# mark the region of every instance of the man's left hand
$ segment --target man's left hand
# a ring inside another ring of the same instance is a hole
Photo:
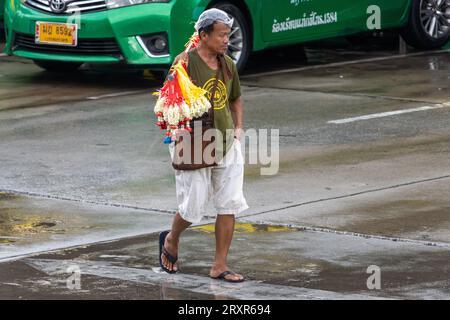
[[[234,137],[238,140],[240,141],[243,135],[243,133],[244,133],[242,128],[235,128],[234,131]]]

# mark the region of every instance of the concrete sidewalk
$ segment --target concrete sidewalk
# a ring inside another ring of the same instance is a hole
[[[169,275],[161,271],[158,264],[158,233],[35,255],[0,264],[0,298],[5,299],[240,299],[244,300],[257,299],[416,299],[450,299],[449,276],[450,245],[443,243],[431,245],[387,239],[366,238],[360,235],[317,231],[309,231],[282,226],[239,223],[236,227],[236,233],[230,256],[230,267],[246,276],[247,281],[240,284],[231,284],[207,278],[214,251],[214,226],[210,224],[190,228],[183,236],[180,251],[180,272],[175,275]],[[368,279],[373,273],[367,273],[370,266],[378,266],[381,271],[381,290],[369,290],[367,286]],[[71,287],[74,283],[74,271],[81,273],[79,289]]]

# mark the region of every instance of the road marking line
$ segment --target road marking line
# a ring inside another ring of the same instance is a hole
[[[61,276],[70,275],[67,268],[71,266],[76,266],[81,270],[83,275],[91,275],[99,277],[132,282],[140,284],[161,285],[165,285],[172,289],[185,290],[198,293],[219,296],[224,296],[235,299],[246,300],[319,300],[328,299],[337,300],[346,299],[364,300],[368,299],[383,300],[392,298],[378,297],[369,295],[355,294],[347,294],[329,291],[282,285],[271,284],[248,280],[244,282],[231,285],[213,280],[208,277],[186,274],[168,274],[162,271],[158,267],[143,269],[115,266],[103,261],[69,260],[37,259],[27,259],[23,261],[30,266],[45,273],[50,276]]]
[[[4,53],[0,53],[0,57],[6,56],[8,55]]]
[[[239,78],[244,79],[242,80],[258,77],[274,75],[278,75],[296,72],[310,70],[325,68],[336,67],[362,63],[382,61],[407,58],[412,57],[421,56],[431,54],[447,53],[450,52],[450,49],[444,49],[442,50],[428,51],[408,54],[400,55],[396,55],[384,57],[372,58],[356,60],[318,65],[302,67],[281,70],[244,75]]]
[[[279,228],[283,228],[296,229],[300,231],[304,231],[314,233],[330,234],[334,235],[354,237],[367,239],[372,240],[376,240],[389,241],[398,243],[402,243],[414,245],[421,245],[429,247],[434,247],[450,249],[450,243],[444,242],[437,242],[404,238],[379,235],[365,234],[356,232],[333,229],[321,227],[317,227],[300,225],[289,223],[290,224],[282,223],[272,223],[265,221],[261,220],[241,219],[241,221],[246,221],[249,223],[259,225],[275,226]]]
[[[134,90],[136,91],[131,91],[115,93],[108,94],[97,96],[88,97],[85,99],[92,100],[96,100],[106,98],[117,97],[122,96],[129,95],[137,93],[143,93],[147,91],[148,90]]]
[[[399,110],[387,112],[371,114],[362,116],[348,118],[330,121],[327,122],[330,124],[343,124],[360,121],[368,120],[393,116],[423,111],[438,109],[448,107],[450,107],[450,102],[445,102],[447,103],[432,105],[434,106],[427,106],[409,109]]]

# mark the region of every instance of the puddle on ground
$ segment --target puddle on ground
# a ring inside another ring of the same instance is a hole
[[[16,242],[16,240],[12,238],[5,237],[1,236],[3,237],[0,237],[0,245],[5,245],[12,244]]]
[[[352,147],[340,148],[331,148],[326,152],[321,151],[316,154],[305,155],[303,150],[299,155],[291,152],[284,159],[280,159],[280,173],[288,174],[299,170],[299,169],[322,166],[355,165],[367,162],[377,161],[389,158],[401,157],[414,155],[419,153],[426,154],[441,154],[449,152],[449,144],[450,140],[449,136],[435,136],[427,139],[416,138],[397,140],[395,139],[381,143],[376,142],[367,144],[356,145]],[[247,171],[246,174],[251,175],[252,172]]]
[[[92,229],[80,215],[72,215],[68,216],[57,208],[49,208],[45,201],[30,199],[26,197],[0,192],[0,246],[5,245],[18,244],[26,242],[36,243],[36,241],[50,239],[58,235],[65,235],[82,230]]]
[[[420,240],[428,240],[427,234],[432,237],[435,231],[444,228],[450,224],[450,216],[449,218],[450,207],[448,203],[430,200],[414,199],[406,199],[396,200],[390,200],[380,201],[377,203],[366,203],[347,208],[343,211],[334,212],[333,216],[351,216],[355,219],[338,228],[338,229],[371,234],[380,234],[388,236],[407,236]],[[438,237],[436,240],[447,241]]]
[[[18,240],[37,235],[42,236],[48,233],[62,233],[65,231],[57,228],[57,223],[52,221],[47,217],[24,216],[20,211],[18,212],[10,208],[0,208],[0,244],[9,244],[16,243]]]
[[[299,231],[299,229],[290,227],[261,224],[239,223],[235,223],[235,233],[244,233],[267,232],[292,232]],[[215,224],[209,224],[205,225],[191,228],[192,230],[197,231],[208,233],[215,233]]]
[[[18,196],[11,194],[3,192],[0,192],[0,201],[7,200],[14,200],[19,198]]]

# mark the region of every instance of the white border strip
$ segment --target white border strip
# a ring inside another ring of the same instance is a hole
[[[88,97],[85,99],[90,100],[97,100],[105,98],[117,97],[122,96],[135,94],[139,93],[143,93],[147,91],[148,90],[138,90],[134,91],[131,91],[114,93],[97,96]]]
[[[442,104],[437,104],[433,106],[427,106],[409,109],[400,110],[380,113],[371,114],[367,115],[349,118],[330,121],[328,121],[328,124],[345,124],[353,122],[368,120],[393,116],[403,114],[413,113],[416,112],[432,110],[437,109],[448,107],[450,106],[450,101]]]
[[[427,241],[414,239],[395,237],[385,236],[381,235],[365,234],[356,232],[334,229],[329,228],[300,225],[289,223],[285,223],[269,222],[261,220],[257,220],[245,219],[245,216],[243,219],[239,219],[239,222],[244,222],[259,225],[266,225],[278,227],[294,228],[303,231],[314,233],[332,234],[336,235],[353,237],[362,238],[370,240],[376,240],[389,241],[397,243],[404,243],[414,245],[420,245],[429,247],[433,247],[450,249],[450,243],[446,242],[432,241]]]

